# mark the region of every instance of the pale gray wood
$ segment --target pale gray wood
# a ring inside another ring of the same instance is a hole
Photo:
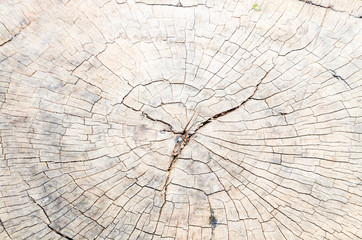
[[[5,0],[0,5],[0,239],[277,239],[362,239],[362,194],[361,190],[362,168],[362,129],[361,28],[362,0],[315,0],[309,1],[287,0],[260,1],[204,0],[171,0],[15,1]],[[260,12],[253,9],[255,2],[261,7]]]

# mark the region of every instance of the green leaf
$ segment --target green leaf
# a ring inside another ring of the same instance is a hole
[[[256,11],[261,11],[261,7],[256,3],[253,5],[253,9]]]

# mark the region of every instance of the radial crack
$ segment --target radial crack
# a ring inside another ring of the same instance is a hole
[[[11,238],[4,225],[4,224],[0,218],[0,224],[3,228],[8,237],[11,239]]]
[[[18,36],[22,31],[23,30],[31,24],[33,22],[30,22],[28,23],[24,26],[20,28],[19,32],[18,32],[11,37],[7,40],[0,44],[0,47],[5,45],[6,44],[10,42]],[[3,26],[5,26],[4,24]]]
[[[194,112],[192,116],[186,125],[181,135],[177,139],[176,143],[172,152],[172,159],[167,170],[168,174],[165,183],[163,187],[164,200],[160,210],[157,223],[153,234],[155,234],[162,212],[167,200],[167,188],[170,183],[171,172],[175,163],[183,150],[189,142],[192,136],[203,127],[212,121],[220,117],[230,113],[238,109],[245,104],[250,100],[251,100],[256,93],[259,87],[262,82],[273,68],[268,71],[264,75],[255,87],[253,93],[245,100],[239,105],[235,107],[214,115],[214,116],[209,118],[205,121],[200,124],[193,133],[189,134],[189,126],[192,121],[194,117],[196,112]],[[212,227],[212,232],[216,226],[217,221],[213,214],[213,209],[211,211],[210,223]],[[154,121],[154,119],[150,119]]]
[[[343,13],[347,13],[349,16],[357,18],[362,18],[362,16],[358,16],[348,13],[348,12],[335,9],[333,5],[329,5],[327,6],[315,3],[313,1],[307,0],[299,0],[297,1],[303,2],[310,5],[318,7],[327,9],[331,9],[333,11]]]
[[[193,133],[189,136],[190,138],[197,132],[206,125],[210,123],[210,122],[234,111],[238,109],[244,105],[250,100],[253,98],[257,91],[259,87],[262,82],[273,68],[266,72],[265,74],[255,87],[255,88],[252,94],[245,100],[240,104],[237,106],[227,110],[220,113],[216,114],[200,124]]]
[[[337,74],[334,70],[330,69],[329,70],[332,74],[332,76],[339,80],[343,81],[349,88],[349,89],[353,90],[352,89],[351,87],[345,79]]]
[[[43,207],[39,204],[28,194],[29,199],[37,205],[42,211],[46,217],[49,222],[50,223],[46,223],[47,227],[52,231],[57,234],[69,240],[73,240],[73,239],[69,237],[58,231],[51,226],[50,227],[51,221],[48,215]]]
[[[57,234],[69,240],[73,240],[73,239],[69,237],[54,229],[54,228],[49,225],[47,225],[49,229],[56,233]]]

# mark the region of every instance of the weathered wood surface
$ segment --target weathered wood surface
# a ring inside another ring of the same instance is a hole
[[[5,0],[0,3],[0,239],[302,239],[362,239],[362,184],[362,130],[361,29],[362,0],[334,1],[320,0],[307,1],[289,0],[255,1],[190,0],[186,1],[146,0],[72,1],[27,0],[17,1]],[[256,1],[261,7],[261,12],[251,9]]]

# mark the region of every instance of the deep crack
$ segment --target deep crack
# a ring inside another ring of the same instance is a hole
[[[337,72],[331,69],[328,70],[332,73],[332,76],[339,80],[343,81],[349,88],[349,89],[353,89],[351,87],[346,80],[347,79],[345,79],[336,73]]]
[[[73,239],[63,234],[52,227],[51,228],[50,224],[46,225],[48,226],[48,228],[57,234],[69,240],[73,240]]]
[[[227,110],[220,113],[216,114],[200,124],[198,128],[189,136],[190,138],[202,128],[206,125],[210,123],[210,122],[228,114],[238,109],[242,106],[246,104],[247,102],[253,98],[257,91],[259,87],[262,82],[273,68],[268,71],[267,71],[260,81],[259,81],[254,90],[252,94],[245,100],[242,103],[235,107]]]
[[[278,239],[359,239],[358,218],[360,140],[360,85],[359,72],[361,68],[359,43],[361,22],[350,15],[360,15],[361,1],[280,0],[266,5],[259,14],[252,10],[253,1],[139,0],[145,3],[123,0],[81,3],[66,0],[59,4],[51,0],[37,4],[31,0],[5,4],[0,30],[6,33],[0,41],[0,146],[0,194],[2,204],[0,218],[0,238],[9,239],[152,239],[264,239],[274,237]],[[15,36],[19,29],[31,20],[34,24]],[[3,18],[12,15],[11,23]]]
[[[212,121],[228,114],[238,109],[242,106],[246,104],[249,100],[253,99],[253,97],[256,93],[259,87],[262,82],[273,68],[268,71],[264,75],[255,87],[253,93],[245,100],[242,103],[235,107],[214,115],[214,116],[209,118],[205,121],[200,124],[198,128],[191,134],[189,134],[189,128],[188,128],[194,117],[196,112],[192,116],[185,127],[181,135],[182,136],[177,137],[176,143],[173,150],[172,155],[172,159],[167,170],[168,174],[164,185],[162,190],[164,199],[162,206],[161,206],[156,227],[153,234],[155,234],[160,218],[162,214],[162,211],[167,201],[167,188],[170,183],[171,172],[175,163],[180,155],[182,151],[187,145],[194,134],[196,134],[199,130]],[[212,232],[216,226],[217,221],[213,214],[213,210],[211,210],[210,224],[212,225]],[[154,121],[159,121],[152,118],[150,119]],[[169,125],[172,130],[172,126],[166,123],[165,124]],[[150,118],[147,115],[146,117]]]
[[[326,9],[330,9],[335,12],[346,13],[350,16],[356,18],[362,18],[362,16],[360,16],[354,15],[345,11],[343,11],[335,9],[333,5],[329,5],[327,6],[315,3],[313,1],[307,0],[299,0],[297,1],[303,2],[310,5]]]
[[[43,207],[34,200],[36,199],[34,199],[28,194],[29,199],[37,205],[42,211],[46,217],[49,222],[50,223],[45,223],[50,230],[59,235],[69,240],[73,240],[73,239],[60,232],[55,229],[50,225],[51,223],[51,221],[48,215]]]
[[[8,237],[11,239],[11,238],[4,225],[1,219],[0,220],[0,224],[3,228]]]

